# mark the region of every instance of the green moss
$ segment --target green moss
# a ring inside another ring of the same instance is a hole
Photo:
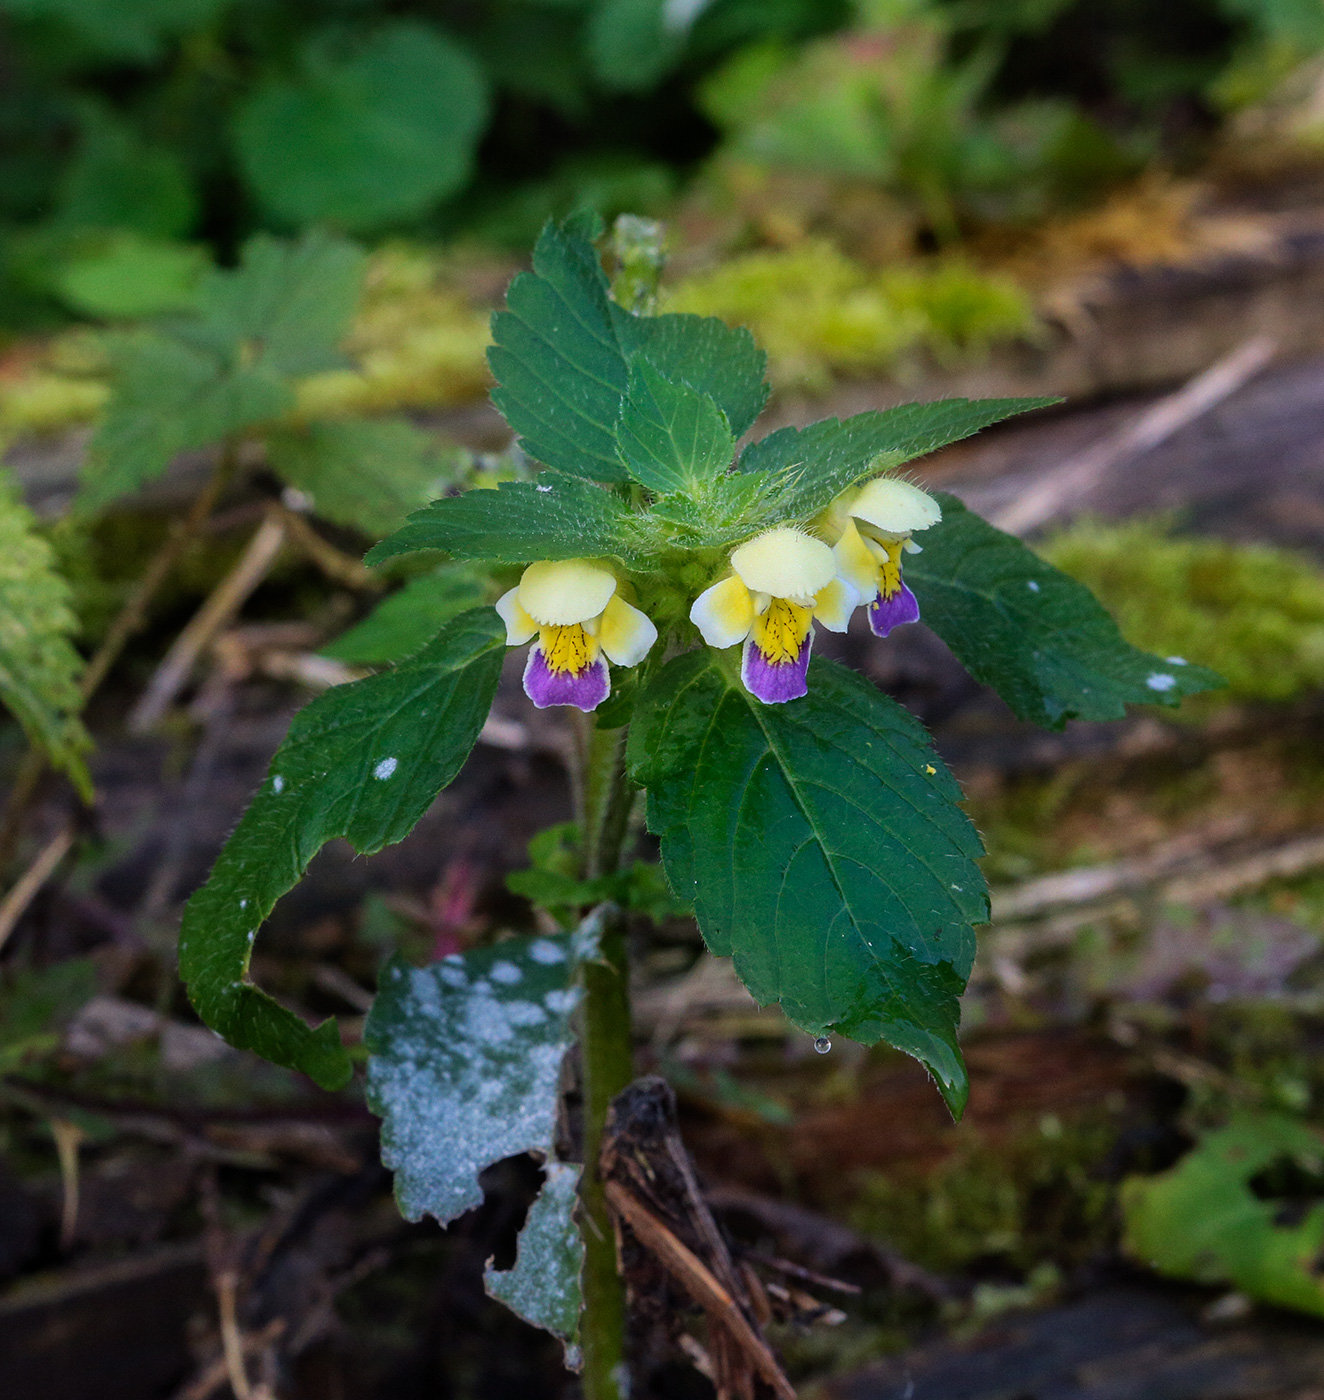
[[[1045,1260],[1070,1267],[1105,1245],[1113,1230],[1113,1187],[1093,1173],[1110,1149],[1115,1130],[1105,1111],[1069,1124],[1047,1113],[1035,1128],[1000,1144],[974,1138],[926,1176],[865,1173],[851,1219],[853,1226],[888,1243],[905,1257],[943,1274],[990,1267],[1025,1275]]]
[[[1229,687],[1193,709],[1206,712],[1221,699],[1283,701],[1324,684],[1324,571],[1300,555],[1268,546],[1174,536],[1164,520],[1146,519],[1115,524],[1085,519],[1046,541],[1040,550],[1044,557],[1091,588],[1109,608],[1130,642],[1161,655],[1179,655],[1214,669],[1226,677]]]
[[[771,378],[778,387],[822,392],[835,376],[896,371],[917,351],[926,350],[944,363],[982,356],[996,343],[1035,335],[1036,321],[1025,294],[1011,281],[981,273],[957,260],[898,266],[879,273],[851,260],[826,240],[809,240],[787,250],[753,252],[739,255],[708,271],[689,276],[667,292],[666,310],[715,316],[749,328],[769,353]]]

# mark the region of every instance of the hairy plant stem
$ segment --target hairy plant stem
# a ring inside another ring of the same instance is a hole
[[[130,640],[142,626],[151,603],[217,505],[238,464],[239,443],[228,440],[221,449],[216,469],[184,517],[176,521],[118,613],[79,680],[79,692],[83,707],[91,699]],[[26,812],[47,767],[44,753],[30,746],[19,766],[0,823],[0,871],[10,863]]]
[[[584,1171],[581,1189],[581,1209],[586,1249],[583,1280],[584,1305],[581,1326],[584,1400],[625,1400],[625,1298],[618,1270],[613,1226],[597,1168],[606,1116],[611,1101],[633,1078],[633,1050],[628,989],[628,955],[623,920],[618,915],[605,921],[599,960],[586,966],[582,1049]],[[581,732],[583,873],[589,878],[612,873],[619,867],[632,797],[624,762],[626,729],[598,730],[588,721]]]

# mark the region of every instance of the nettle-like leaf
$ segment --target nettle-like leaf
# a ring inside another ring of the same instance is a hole
[[[577,230],[548,223],[534,248],[533,271],[519,275],[508,288],[507,309],[493,315],[493,346],[487,354],[497,385],[491,397],[534,459],[568,474],[608,483],[628,480],[616,447],[615,427],[629,389],[630,365],[643,356],[661,373],[711,397],[726,415],[733,433],[744,432],[765,403],[764,358],[747,331],[734,329],[713,318],[683,316],[637,317],[614,303],[593,245]]]
[[[395,1174],[395,1194],[403,1216],[414,1221],[429,1213],[443,1225],[483,1202],[479,1174],[493,1163],[528,1151],[549,1159],[554,1156],[562,1063],[573,1041],[571,1017],[582,996],[579,974],[584,960],[597,956],[601,920],[591,917],[571,934],[509,940],[415,969],[397,956],[385,967],[364,1033],[369,1053],[367,1092],[369,1105],[382,1120],[382,1158]]]
[[[760,1003],[779,1002],[789,1018],[812,1035],[841,1033],[868,1044],[884,1039],[927,1065],[954,1114],[962,1109],[969,1088],[957,1037],[959,1003],[974,957],[973,925],[988,920],[988,896],[976,859],[983,853],[979,838],[959,805],[961,794],[918,721],[859,676],[830,661],[811,663],[808,696],[791,704],[763,706],[743,690],[732,655],[700,650],[670,661],[639,701],[629,739],[631,776],[647,789],[648,828],[661,837],[664,867],[676,896],[691,900],[709,949],[734,960],[735,971]]]
[[[437,629],[462,612],[486,603],[493,591],[489,574],[472,563],[442,565],[433,572],[413,579],[381,601],[369,615],[322,649],[323,655],[354,665],[377,665],[401,661],[419,650],[436,635]]]
[[[207,446],[280,417],[294,406],[291,378],[341,364],[336,346],[346,328],[360,289],[364,258],[355,246],[320,233],[288,245],[261,235],[246,246],[240,267],[233,271],[211,270],[199,285],[196,314],[109,339],[113,396],[83,465],[78,505],[85,511],[97,510],[160,475],[179,452]]]
[[[786,482],[774,500],[780,520],[807,519],[826,507],[839,494],[859,482],[972,435],[986,427],[1016,415],[1059,402],[1048,398],[978,400],[950,399],[908,404],[887,410],[865,412],[845,420],[825,419],[803,428],[785,427],[746,447],[738,463],[740,471],[777,474]]]
[[[322,694],[297,714],[262,786],[223,850],[206,884],[192,896],[185,910],[180,935],[180,972],[202,1019],[233,1044],[305,1073],[327,1089],[341,1087],[351,1072],[333,1019],[313,1029],[245,979],[258,927],[327,841],[343,835],[365,855],[404,838],[464,763],[489,711],[504,657],[505,630],[493,610],[482,608],[456,617],[432,643],[399,667]]]
[[[91,514],[161,475],[179,452],[206,446],[284,413],[293,405],[293,393],[282,380],[259,368],[233,366],[225,355],[147,330],[116,337],[108,343],[112,392],[110,404],[90,443],[82,470],[78,507]]]
[[[548,1162],[545,1168],[546,1180],[519,1236],[515,1266],[508,1271],[496,1271],[489,1263],[484,1275],[485,1291],[528,1322],[556,1335],[565,1345],[566,1365],[578,1371],[583,1357],[579,1345],[579,1324],[583,1301],[582,1276],[585,1248],[575,1217],[581,1166],[572,1163]]]
[[[1178,658],[1160,658],[1127,644],[1107,611],[1088,589],[1042,560],[1019,540],[996,529],[948,494],[940,494],[944,520],[922,535],[923,553],[907,558],[904,575],[919,600],[922,617],[977,680],[994,688],[1020,718],[1061,729],[1068,719],[1106,720],[1123,717],[1127,704],[1156,703],[1175,706],[1186,696],[1224,685],[1218,674]]]
[[[276,216],[295,225],[326,220],[353,230],[368,230],[416,216],[469,180],[475,146],[487,120],[489,104],[485,75],[468,50],[434,27],[412,21],[394,21],[348,47],[320,34],[304,44],[298,76],[272,80],[253,93],[240,108],[235,127],[240,162],[260,199]]]
[[[1170,1169],[1155,1176],[1127,1178],[1121,1190],[1125,1252],[1161,1273],[1206,1284],[1228,1285],[1256,1300],[1324,1317],[1324,1284],[1317,1265],[1324,1242],[1324,1201],[1291,1219],[1283,1219],[1282,1202],[1252,1188],[1252,1181],[1282,1162],[1317,1175],[1324,1160],[1324,1140],[1314,1128],[1280,1114],[1242,1112],[1223,1128],[1206,1134],[1196,1147]]]
[[[274,432],[267,439],[268,462],[277,475],[310,497],[313,511],[323,519],[379,538],[402,526],[407,516],[441,495],[458,480],[467,459],[459,449],[443,447],[434,437],[401,420],[338,419]]]
[[[85,799],[91,799],[92,787],[84,756],[93,744],[78,717],[82,702],[77,683],[83,664],[70,639],[76,628],[68,585],[55,569],[52,547],[35,531],[35,522],[4,473],[0,473],[0,699],[22,726],[30,742],[44,752],[51,765],[69,775]]]
[[[535,482],[503,482],[495,489],[471,489],[458,496],[439,500],[410,516],[408,524],[369,551],[364,561],[373,566],[400,554],[418,550],[441,550],[460,560],[470,559],[509,563],[584,557],[616,557],[631,563],[634,557],[631,528],[633,514],[620,498],[590,483],[548,471]]]
[[[645,360],[636,361],[630,375],[629,390],[616,431],[619,453],[632,479],[660,494],[683,493],[698,495],[729,469],[736,444],[724,414],[711,397],[663,376]]]
[[[194,332],[228,349],[242,348],[246,359],[278,375],[301,376],[341,367],[346,363],[338,348],[356,308],[362,288],[367,256],[356,244],[315,229],[296,241],[284,241],[259,233],[244,245],[239,266],[233,270],[211,270],[199,289],[199,318]],[[181,323],[181,333],[191,329]]]

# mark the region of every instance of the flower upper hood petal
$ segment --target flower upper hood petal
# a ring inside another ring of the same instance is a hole
[[[526,568],[518,586],[518,601],[523,610],[541,626],[562,626],[585,622],[600,615],[617,590],[617,580],[609,570],[586,560],[573,559],[533,563]]]
[[[738,547],[730,557],[731,566],[748,589],[775,597],[810,599],[826,586],[836,574],[836,563],[832,551],[827,545],[798,529],[784,526],[772,529]]]
[[[880,477],[866,484],[847,507],[850,515],[865,522],[885,534],[899,538],[930,527],[941,520],[941,508],[934,498],[909,482],[893,477]]]

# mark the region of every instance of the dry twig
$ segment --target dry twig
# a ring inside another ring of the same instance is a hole
[[[7,894],[0,906],[0,949],[4,946],[14,928],[33,900],[72,847],[75,837],[75,825],[72,820],[67,822],[41,850],[28,868]]]

